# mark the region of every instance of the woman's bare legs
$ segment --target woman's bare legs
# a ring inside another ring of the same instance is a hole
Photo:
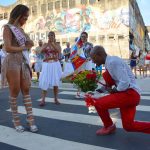
[[[55,104],[60,104],[60,102],[58,100],[58,86],[54,86],[53,88],[54,94],[54,100]]]
[[[135,78],[137,78],[137,74],[136,70],[137,70],[135,66],[134,69]]]
[[[132,73],[134,71],[135,78],[137,78],[136,67],[131,67]]]
[[[17,97],[20,91],[20,70],[11,70],[7,71],[7,80],[9,85],[10,95],[9,99],[11,111],[12,111],[13,123],[15,127],[18,132],[23,132],[24,130],[25,129],[21,126],[20,119],[20,118],[18,114],[17,98]]]
[[[26,110],[27,116],[27,120],[29,124],[30,128],[30,131],[34,132],[38,131],[37,127],[35,125],[33,113],[32,108],[32,103],[30,94],[29,92],[31,83],[30,85],[30,75],[28,79],[24,79],[21,71],[21,79],[20,84],[23,97],[23,102]]]
[[[144,75],[145,68],[144,67],[144,66],[140,66],[139,69],[140,75],[142,79],[142,74],[144,78],[145,73]]]
[[[39,105],[41,106],[45,106],[45,100],[47,93],[47,91],[46,90],[42,90],[42,97],[41,101]]]
[[[141,77],[141,73],[142,69],[140,65],[139,68],[140,77]]]

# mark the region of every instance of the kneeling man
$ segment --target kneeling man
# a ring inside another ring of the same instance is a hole
[[[120,58],[116,56],[110,56],[106,53],[104,48],[101,46],[95,46],[91,52],[91,57],[94,63],[98,66],[99,66],[103,64],[105,65],[106,71],[104,74],[104,80],[106,81],[106,85],[107,85],[106,89],[109,89],[110,95],[105,96],[98,99],[91,99],[94,101],[94,105],[104,125],[104,127],[103,127],[96,132],[97,135],[106,135],[115,132],[116,128],[116,127],[109,115],[109,109],[118,108],[120,109],[121,116],[123,128],[127,131],[132,132],[141,132],[145,133],[150,134],[150,122],[145,122],[135,121],[134,119],[136,111],[136,106],[139,104],[140,100],[140,90],[136,83],[135,78],[131,70],[127,64]],[[115,88],[111,88],[109,87],[114,87]]]

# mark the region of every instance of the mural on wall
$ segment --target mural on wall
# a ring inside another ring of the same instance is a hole
[[[80,32],[86,25],[86,30],[89,32],[104,32],[104,31],[108,32],[113,30],[123,29],[129,27],[129,9],[125,7],[120,8],[115,10],[109,10],[104,12],[100,12],[98,8],[90,6],[89,7],[75,8],[65,10],[59,13],[54,12],[50,12],[52,13],[46,15],[45,17],[43,16],[38,17],[37,19],[28,24],[27,31],[31,33],[39,32],[44,31],[51,31],[49,30],[55,31],[60,34],[75,33]]]
[[[129,6],[130,10],[130,29],[134,36],[135,42],[137,43],[134,43],[139,45],[136,45],[142,49],[143,47],[144,42],[143,44],[144,39],[143,41],[144,37],[144,32],[141,24],[140,23],[139,19],[136,17],[139,17],[135,15],[135,11],[133,9],[131,5]]]

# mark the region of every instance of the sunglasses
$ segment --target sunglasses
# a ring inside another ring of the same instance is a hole
[[[81,36],[82,38],[86,38],[86,36]]]
[[[53,36],[55,35],[52,34],[48,35],[48,37],[55,37]]]

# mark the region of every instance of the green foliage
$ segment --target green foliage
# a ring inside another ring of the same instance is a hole
[[[97,88],[98,84],[97,86],[97,81],[100,79],[101,75],[98,75],[95,71],[91,71],[85,70],[86,71],[82,71],[77,74],[78,75],[74,74],[72,78],[73,83],[77,85],[81,90],[81,91],[85,92],[89,91],[93,91]]]

